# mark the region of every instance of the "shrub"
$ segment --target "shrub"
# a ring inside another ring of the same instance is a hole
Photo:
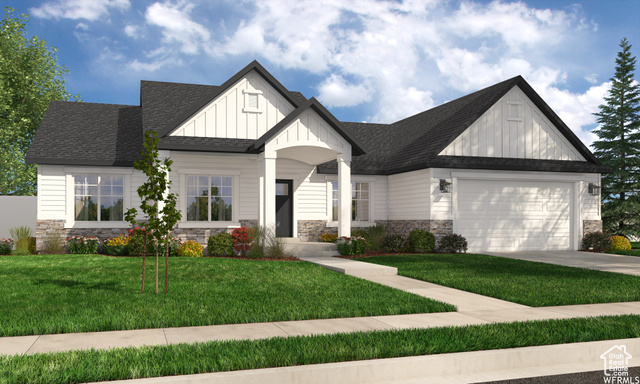
[[[27,255],[32,254],[29,248],[30,244],[30,238],[33,237],[33,230],[29,227],[23,226],[11,228],[9,231],[11,235],[15,242],[15,248],[14,255]]]
[[[254,229],[246,227],[240,227],[232,230],[231,236],[234,241],[234,249],[239,252],[242,256],[246,256],[247,251],[251,248],[251,244],[254,240]]]
[[[85,237],[78,236],[75,236],[67,238],[67,243],[69,250],[69,254],[96,254],[98,249],[99,239],[95,237],[91,236]]]
[[[177,252],[178,256],[183,257],[202,257],[203,253],[203,246],[195,241],[185,241],[179,248]]]
[[[409,246],[408,240],[404,237],[400,235],[386,235],[382,240],[380,244],[381,249],[387,252],[405,252],[408,250]]]
[[[37,254],[37,248],[36,250],[37,241],[36,237],[32,237],[34,236],[30,237],[29,238],[29,243],[28,247],[30,254]]]
[[[267,258],[276,259],[281,259],[287,256],[286,244],[284,239],[278,237],[274,235],[269,235],[266,239],[266,248],[264,252]]]
[[[44,241],[44,252],[47,254],[63,254],[65,251],[63,244],[61,231],[57,230],[52,230],[54,231],[47,232]]]
[[[367,229],[369,236],[369,248],[373,251],[378,251],[382,249],[380,245],[382,241],[387,234],[387,227],[383,225],[376,225]]]
[[[468,243],[466,239],[462,235],[453,233],[445,236],[440,240],[440,250],[446,253],[457,253],[466,252],[468,248]]]
[[[340,255],[360,255],[364,253],[367,244],[366,239],[362,237],[353,236],[351,237],[341,237],[336,240],[336,244]]]
[[[420,251],[430,253],[435,249],[435,238],[433,234],[425,230],[416,229],[416,230],[411,231],[408,238],[410,249],[413,252]]]
[[[0,239],[0,255],[10,255],[12,252],[14,241],[11,239],[7,239],[4,238]]]
[[[225,255],[230,256],[234,254],[234,241],[230,234],[226,233],[219,233],[215,235],[210,237],[209,237],[207,242],[208,250],[208,254],[211,256],[218,256]]]
[[[128,245],[130,241],[131,237],[125,236],[119,236],[106,240],[103,244],[103,253],[108,255],[112,255],[119,256],[128,255]]]
[[[611,246],[611,240],[608,236],[601,232],[593,232],[585,235],[582,240],[582,248],[585,250],[592,250],[598,252],[608,250]]]
[[[137,256],[142,255],[144,247],[144,241],[146,230],[145,228],[138,227],[128,230],[130,238],[128,244],[128,254],[131,256]],[[147,238],[147,247],[146,251],[147,255],[155,254],[153,240],[150,235]]]
[[[335,243],[338,237],[336,233],[326,233],[319,235],[319,240],[320,242],[324,242]]]
[[[611,242],[610,250],[613,251],[624,251],[631,250],[631,246],[630,242],[624,237],[622,236],[613,236],[610,238]]]
[[[358,228],[356,229],[352,229],[351,232],[351,237],[359,237],[364,238],[368,243],[370,239],[370,236],[367,230]]]

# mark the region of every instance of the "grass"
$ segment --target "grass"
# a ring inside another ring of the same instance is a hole
[[[102,381],[203,373],[348,361],[486,350],[640,337],[640,316],[634,315],[481,325],[474,326],[403,330],[270,339],[253,341],[234,341],[105,350],[77,351],[9,357],[0,355],[0,383],[62,383]]]
[[[339,274],[306,262],[263,261],[220,258],[171,258],[170,263],[170,294],[154,294],[155,270],[153,263],[148,260],[146,275],[146,293],[140,293],[142,259],[138,258],[109,257],[100,255],[36,255],[30,256],[3,256],[0,261],[0,336],[6,336],[206,325],[381,315],[452,311],[455,307],[353,277]],[[160,290],[164,292],[164,270],[161,266],[161,279]]]
[[[632,249],[640,249],[640,242],[631,242]]]
[[[361,258],[358,260],[397,267],[400,275],[534,307],[547,306],[615,302],[636,301],[640,300],[640,277],[600,271],[505,258],[473,254],[430,254],[420,255],[385,256]]]

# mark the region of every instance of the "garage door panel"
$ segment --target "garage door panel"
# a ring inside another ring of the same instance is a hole
[[[458,200],[456,224],[457,231],[468,239],[470,251],[495,250],[511,251],[530,249],[569,249],[571,234],[571,183],[549,182],[458,180]]]

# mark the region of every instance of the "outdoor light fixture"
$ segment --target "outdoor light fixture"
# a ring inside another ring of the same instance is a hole
[[[590,195],[597,196],[601,187],[593,183],[589,183],[588,186],[588,192]]]
[[[444,179],[440,179],[440,183],[439,185],[441,194],[442,193],[450,193],[450,187],[452,183],[450,182],[448,182]]]

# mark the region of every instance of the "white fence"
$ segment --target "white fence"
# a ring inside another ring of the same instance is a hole
[[[0,238],[9,238],[10,236],[9,230],[15,227],[26,226],[32,228],[34,235],[35,235],[37,212],[37,196],[0,196]]]

